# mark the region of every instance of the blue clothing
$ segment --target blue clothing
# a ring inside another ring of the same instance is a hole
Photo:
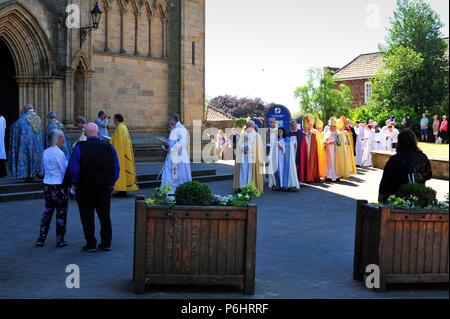
[[[425,128],[429,127],[428,126],[429,121],[428,118],[422,118],[420,121],[420,125],[422,130],[422,127],[426,126]]]
[[[63,131],[65,138],[64,146],[60,148],[63,152],[68,160],[69,160],[72,152],[72,150],[68,136],[66,131],[62,123],[54,119],[48,124],[46,131],[46,135],[45,144],[47,149],[48,147],[48,139],[49,133],[53,130],[59,130]]]
[[[69,165],[70,174],[72,183],[76,185],[78,184],[80,177],[80,155],[81,157],[80,145],[77,145],[73,151],[71,159]],[[116,185],[115,184],[118,179],[120,175],[120,166],[118,157],[115,148],[110,144],[109,144],[111,147],[114,154],[114,166],[113,185]],[[97,139],[99,137],[89,137],[87,140]]]
[[[109,137],[108,132],[108,128],[107,130],[109,120],[106,118],[102,121],[101,119],[97,117],[95,121],[95,123],[98,127],[99,133],[99,137],[101,140],[105,140],[104,136],[105,136]]]
[[[41,119],[32,109],[19,118],[16,122],[12,124],[10,136],[9,163],[10,170],[13,176],[17,178],[28,178],[43,174],[42,165],[42,158],[44,150],[43,135],[41,124]]]

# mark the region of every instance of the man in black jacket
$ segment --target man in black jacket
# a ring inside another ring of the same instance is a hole
[[[79,142],[74,150],[71,158],[69,164],[71,183],[76,186],[76,197],[86,241],[86,245],[82,248],[90,252],[95,252],[97,242],[95,236],[94,210],[96,210],[100,222],[101,228],[100,234],[101,238],[101,242],[97,248],[107,251],[111,250],[112,229],[110,215],[110,204],[111,196],[114,191],[114,186],[120,174],[120,164],[115,149],[110,143],[103,141],[98,138],[98,126],[94,123],[88,123],[85,128],[85,134],[88,141]]]

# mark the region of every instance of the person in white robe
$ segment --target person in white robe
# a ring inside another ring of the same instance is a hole
[[[267,172],[268,176],[268,183],[269,189],[276,185],[275,171],[277,173],[279,162],[279,148],[278,144],[279,130],[276,124],[276,120],[274,118],[270,118],[269,121],[268,138],[268,142],[266,146],[269,148],[268,164],[268,168]]]
[[[336,168],[336,152],[337,154],[336,145],[336,131],[337,121],[335,117],[331,117],[329,121],[328,129],[327,133],[325,133],[323,141],[324,149],[326,153],[327,173],[327,178],[333,180],[331,181],[336,181],[340,176],[337,175]]]
[[[372,159],[371,152],[373,147],[374,139],[374,133],[372,129],[371,125],[367,125],[364,131],[364,145],[363,154],[362,161],[363,159],[362,166],[364,167],[368,167],[372,166]]]
[[[252,183],[263,195],[264,189],[264,181],[263,177],[265,172],[265,164],[264,159],[265,155],[264,146],[261,136],[255,129],[256,126],[254,121],[250,120],[247,124],[244,132],[239,139],[237,147],[237,156],[235,166],[233,188],[238,191],[241,187],[245,187]]]
[[[286,132],[284,128],[278,128],[279,135],[277,144],[278,150],[278,169],[275,173],[276,183],[273,187],[273,189],[280,190],[300,190],[300,184],[298,178],[296,168],[297,138],[298,137],[294,136],[288,137]]]
[[[361,125],[359,121],[355,121],[355,126],[354,128],[356,136],[355,149],[355,154],[356,152],[355,159],[355,165],[357,166],[361,166],[362,164],[363,144],[364,130]]]
[[[189,134],[185,127],[181,124],[180,119],[178,114],[171,114],[169,117],[169,122],[173,127],[170,133],[168,140],[164,141],[164,144],[168,151],[162,174],[162,186],[170,185],[172,189],[170,194],[174,194],[178,186],[187,182],[192,181],[191,169],[190,164],[190,159],[188,151]]]
[[[382,141],[382,134],[380,129],[379,128],[377,123],[375,121],[374,123],[374,139],[373,150],[382,150],[383,148],[381,141]]]

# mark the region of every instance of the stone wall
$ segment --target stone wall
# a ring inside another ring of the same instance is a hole
[[[130,127],[137,128],[161,128],[166,129],[167,125],[168,107],[167,84],[168,86],[168,66],[166,61],[141,59],[117,55],[101,54],[96,53],[94,57],[95,72],[93,78],[92,88],[93,100],[93,110],[91,115],[94,119],[99,109],[104,109],[111,115],[117,113],[121,113]]]

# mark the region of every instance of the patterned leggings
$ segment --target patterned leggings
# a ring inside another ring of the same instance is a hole
[[[43,184],[45,199],[45,208],[41,218],[40,235],[38,239],[39,242],[43,242],[46,240],[53,214],[56,208],[56,240],[57,244],[64,242],[64,236],[66,232],[66,225],[68,205],[68,190],[66,187],[62,187],[62,185],[51,185]]]

